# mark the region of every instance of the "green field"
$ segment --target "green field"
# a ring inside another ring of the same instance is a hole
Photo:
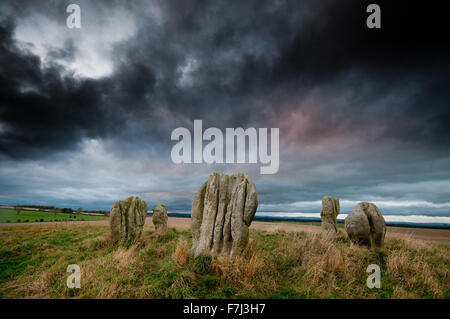
[[[103,216],[96,216],[73,214],[59,213],[47,212],[35,211],[21,210],[19,214],[14,210],[10,209],[0,209],[0,223],[35,222],[63,221],[84,221],[99,220],[107,218]]]
[[[4,225],[0,227],[0,298],[450,298],[450,262],[449,245],[439,245],[387,237],[384,248],[371,250],[361,247],[350,248],[348,238],[342,233],[332,236],[302,232],[269,232],[257,230],[250,230],[250,242],[243,255],[233,259],[223,256],[214,257],[206,256],[191,257],[190,250],[192,240],[190,232],[171,228],[165,236],[156,236],[152,226],[146,226],[140,240],[128,250],[117,247],[110,241],[108,225],[88,225],[80,223],[65,225],[60,224],[35,226],[24,225],[14,226]],[[366,269],[371,263],[381,266],[381,289],[369,289],[366,285],[367,276]],[[81,271],[81,289],[69,289],[66,285],[68,264],[79,264]]]

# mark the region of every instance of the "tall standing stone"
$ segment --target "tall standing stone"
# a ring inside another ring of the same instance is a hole
[[[192,252],[196,256],[200,254],[227,254],[231,256],[235,256],[241,253],[245,248],[248,242],[249,234],[249,227],[252,221],[258,205],[256,188],[254,184],[247,175],[241,173],[237,173],[230,176],[222,173],[215,172],[210,176],[208,181],[202,185],[198,191],[192,204],[191,215],[191,229],[193,240]]]
[[[155,233],[158,235],[163,235],[165,234],[167,230],[167,226],[168,216],[166,206],[163,204],[157,204],[155,208],[153,209],[152,214],[152,220],[155,227]]]
[[[337,217],[340,212],[340,208],[339,199],[327,196],[324,196],[322,200],[322,209],[320,215],[322,220],[321,225],[323,231],[328,232],[337,233]]]
[[[383,246],[386,230],[386,224],[382,215],[377,206],[372,203],[364,202],[360,202],[355,208],[345,219],[345,229],[348,235],[352,245],[367,245],[369,248],[373,246],[378,247]]]
[[[137,197],[132,196],[124,200],[118,201],[114,203],[111,209],[109,221],[111,230],[112,238],[115,242],[117,242],[122,246],[127,248],[133,244],[141,236],[147,213],[147,204],[142,200]]]

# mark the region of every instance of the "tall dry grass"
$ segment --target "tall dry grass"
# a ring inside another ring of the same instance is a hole
[[[189,260],[190,256],[190,246],[188,242],[185,238],[179,238],[178,242],[172,255],[172,259],[175,261],[178,266],[182,267],[186,266]]]
[[[217,273],[229,279],[238,281],[247,278],[257,278],[262,272],[265,266],[265,262],[262,258],[258,247],[257,247],[252,240],[241,255],[234,258],[230,258],[227,256],[218,256],[213,259],[212,265],[212,269]]]

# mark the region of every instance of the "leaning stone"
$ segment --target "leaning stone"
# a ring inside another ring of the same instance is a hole
[[[158,235],[164,235],[167,231],[167,226],[168,216],[166,206],[163,204],[157,204],[155,208],[153,209],[152,218],[153,223],[155,227],[155,233]]]
[[[124,200],[118,201],[114,203],[111,209],[109,220],[110,224],[112,239],[123,247],[127,248],[137,241],[142,233],[147,213],[147,204],[142,200],[137,197],[132,196]]]
[[[191,215],[191,229],[193,240],[192,253],[196,256],[200,254],[227,254],[231,256],[235,256],[241,253],[245,248],[248,242],[249,233],[248,229],[252,221],[258,205],[256,188],[254,184],[247,175],[241,173],[237,173],[230,176],[222,173],[215,172],[210,177],[208,181],[201,186],[196,195],[192,204]]]
[[[352,245],[365,245],[370,248],[374,246],[379,247],[383,247],[386,230],[386,224],[382,215],[377,206],[372,203],[364,202],[360,202],[355,208],[345,219],[345,229],[348,235]]]
[[[324,196],[322,200],[322,209],[320,215],[322,220],[321,225],[323,231],[328,232],[337,233],[337,216],[340,212],[340,208],[339,199],[327,196]]]

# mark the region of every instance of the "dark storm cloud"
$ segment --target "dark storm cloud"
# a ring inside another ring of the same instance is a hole
[[[12,38],[13,24],[4,21],[0,27],[0,62],[2,66],[2,72],[0,76],[0,87],[1,121],[3,128],[0,138],[0,153],[20,157],[32,157],[48,152],[72,147],[81,137],[83,130],[89,135],[99,134],[102,128],[96,125],[98,120],[102,121],[104,117],[101,107],[101,98],[97,85],[88,80],[78,81],[61,75],[61,68],[55,65],[42,69],[41,63],[38,57],[18,49],[15,42]]]
[[[213,124],[226,107],[228,114],[220,126],[254,125],[266,122],[283,108],[274,101],[263,110],[255,100],[263,99],[266,92],[280,92],[300,100],[314,88],[332,84],[338,87],[342,77],[353,71],[357,76],[345,88],[356,92],[352,105],[334,105],[326,100],[314,110],[318,117],[327,112],[334,112],[337,119],[321,121],[324,125],[309,133],[314,136],[330,133],[341,123],[367,122],[368,118],[386,114],[369,111],[358,112],[408,81],[415,92],[408,94],[416,99],[414,103],[392,107],[392,118],[385,120],[386,130],[378,137],[408,139],[412,130],[426,141],[439,143],[449,137],[447,103],[449,95],[446,84],[448,80],[448,44],[432,32],[435,25],[402,24],[405,20],[397,21],[399,16],[405,16],[404,3],[381,3],[384,15],[382,30],[368,30],[365,26],[365,1],[294,2],[290,1],[249,1],[231,5],[226,1],[158,1],[158,5],[163,15],[163,25],[157,28],[138,14],[144,3],[136,3],[128,8],[136,17],[139,28],[135,36],[115,47],[115,72],[107,79],[78,80],[62,75],[63,67],[55,64],[43,70],[36,57],[17,49],[11,36],[12,26],[2,25],[2,64],[8,66],[3,74],[3,82],[2,121],[6,129],[2,136],[2,153],[18,156],[29,156],[73,146],[83,137],[104,136],[129,121],[135,123],[129,129],[150,133],[150,138],[162,139],[168,128],[149,126],[140,121],[147,116],[157,116],[161,107],[191,120],[202,117],[207,124]],[[51,50],[47,56],[56,62],[60,59],[72,59],[77,45],[72,41],[66,41],[64,48]],[[189,57],[199,65],[191,73],[193,85],[179,86],[181,67],[189,63]],[[44,12],[57,18],[58,10],[54,8]],[[409,15],[413,17],[419,8],[408,8]],[[300,110],[298,103],[287,103]],[[327,93],[333,98],[332,87]],[[351,119],[346,116],[355,110]],[[96,7],[104,8],[101,2]]]
[[[149,53],[140,55],[150,65],[156,61],[164,66],[165,80],[161,87],[168,108],[192,119],[201,117],[215,125],[217,116],[223,116],[223,108],[228,110],[222,126],[235,126],[267,123],[278,112],[303,109],[298,102],[317,87],[325,92],[322,103],[309,110],[317,124],[310,135],[335,134],[337,129],[354,129],[356,122],[363,126],[358,129],[384,128],[375,137],[381,141],[402,140],[442,146],[442,141],[449,137],[448,122],[448,44],[439,34],[437,27],[443,25],[444,13],[423,7],[405,6],[406,2],[380,3],[384,13],[382,30],[368,30],[365,26],[365,2],[361,1],[289,2],[262,1],[241,3],[230,6],[226,1],[181,3],[168,1],[162,4],[167,19],[155,43],[153,36],[141,34],[137,37],[140,48]],[[195,85],[184,89],[176,86],[176,70],[189,55],[199,59],[199,67],[192,73]],[[335,104],[334,97],[344,91],[350,91],[351,97],[349,103]],[[273,91],[275,97],[261,109],[260,100],[269,100]],[[415,24],[416,18],[424,16],[427,23]],[[389,105],[382,104],[387,95],[391,96]],[[290,100],[286,107],[278,103],[284,99]],[[151,54],[163,51],[162,58]]]
[[[444,141],[450,138],[448,102],[450,98],[448,86],[450,80],[449,43],[441,36],[446,14],[435,7],[408,5],[404,2],[380,2],[383,13],[383,28],[379,30],[370,30],[364,26],[366,1],[329,1],[316,6],[314,12],[297,26],[283,25],[276,30],[282,30],[275,38],[290,39],[282,34],[293,35],[292,40],[279,43],[277,56],[270,65],[254,56],[247,56],[242,71],[242,87],[256,91],[280,91],[270,103],[278,114],[282,108],[277,101],[287,99],[300,101],[314,89],[321,88],[323,102],[303,111],[311,115],[314,128],[307,135],[298,136],[303,140],[309,137],[317,139],[322,135],[332,135],[345,130],[370,130],[376,126],[377,134],[376,139],[382,141],[402,140],[407,143],[420,143],[441,148]],[[335,97],[345,92],[351,96],[347,103],[335,103]],[[295,102],[285,111],[302,110],[302,106]],[[385,103],[386,96],[390,96],[391,100]],[[295,7],[288,12],[296,12]]]
[[[438,11],[433,6],[415,6],[405,1],[377,1],[382,9],[382,28],[378,30],[370,30],[365,25],[366,14],[365,9],[369,1],[327,1],[325,5],[319,6],[300,30],[290,30],[294,37],[293,41],[289,42],[282,53],[275,69],[275,80],[293,79],[306,74],[313,80],[326,81],[331,79],[334,75],[357,68],[361,68],[373,73],[374,76],[388,75],[393,76],[401,72],[401,76],[438,66],[442,66],[442,62],[448,62],[448,54],[449,44],[441,36],[435,24],[440,23],[440,27],[444,26],[445,17],[443,13]],[[416,23],[417,18],[422,18],[423,23]]]
[[[96,79],[76,79],[61,66],[57,60],[72,60],[75,48],[72,41],[67,41],[62,49],[52,49],[46,57],[52,61],[49,65],[43,65],[38,57],[27,50],[21,49],[12,37],[14,26],[11,21],[3,21],[0,27],[0,62],[2,69],[0,76],[0,116],[2,128],[0,135],[0,153],[17,158],[29,158],[38,157],[52,152],[73,148],[83,138],[105,137],[117,133],[126,126],[127,113],[122,106],[132,107],[139,104],[139,100],[152,89],[153,75],[146,65],[130,63],[126,66],[119,66],[116,77]]]
[[[74,43],[73,39],[70,39],[66,40],[63,47],[61,48],[54,48],[49,51],[47,55],[47,59],[51,61],[57,61],[61,60],[66,61],[73,61],[75,57],[76,49],[75,43]]]

